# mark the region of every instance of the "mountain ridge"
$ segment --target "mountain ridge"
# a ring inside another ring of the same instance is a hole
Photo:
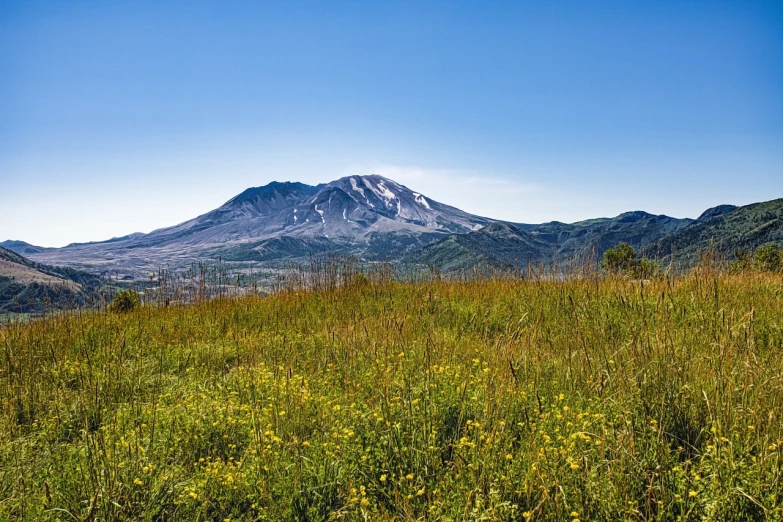
[[[686,263],[691,262],[697,258],[700,253],[712,249],[731,257],[736,249],[752,249],[769,242],[783,244],[783,198],[726,209],[708,214],[704,219],[700,218],[681,230],[663,237],[658,241],[647,246],[642,252],[647,255],[665,260],[678,259]],[[708,212],[721,207],[714,207],[704,213]]]
[[[314,186],[298,182],[276,182],[246,189],[217,208],[176,225],[95,242],[72,244],[62,248],[43,248],[20,241],[7,241],[0,243],[40,263],[73,267],[94,272],[140,278],[162,266],[176,267],[203,260],[223,260],[238,269],[271,266],[329,252],[355,256],[368,262],[386,260],[428,264],[450,269],[462,269],[481,262],[508,267],[534,262],[581,257],[599,258],[605,250],[622,241],[651,257],[668,260],[678,256],[691,263],[695,253],[718,235],[720,247],[729,252],[734,245],[750,249],[763,240],[782,241],[783,199],[739,207],[723,204],[708,209],[695,219],[657,215],[638,210],[625,212],[613,217],[596,218],[570,223],[555,221],[537,224],[513,223],[476,215],[438,201],[383,176],[372,174],[344,177]]]
[[[164,264],[180,265],[201,259],[227,258],[237,262],[260,262],[268,259],[268,247],[276,242],[277,259],[303,257],[305,252],[341,251],[370,260],[381,260],[420,248],[451,233],[463,233],[478,229],[495,220],[471,214],[428,197],[388,178],[377,175],[356,175],[313,186],[295,182],[274,182],[245,190],[216,209],[176,225],[157,229],[147,234],[134,234],[105,241],[74,244],[58,249],[29,249],[30,254],[38,261],[100,271],[110,271],[138,276]],[[278,248],[286,243],[295,247],[287,254]],[[284,237],[296,240],[270,242]]]
[[[68,308],[82,305],[87,302],[98,298],[98,290],[103,282],[92,274],[64,267],[54,267],[35,262],[13,251],[0,247],[0,314],[9,313],[28,313],[40,311],[44,306],[53,306],[59,308]]]

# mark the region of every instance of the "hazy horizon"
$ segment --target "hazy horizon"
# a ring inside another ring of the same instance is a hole
[[[674,2],[440,3],[359,4],[202,2],[116,3],[5,2],[0,10],[0,240],[15,239],[46,247],[93,241],[175,225],[216,208],[241,191],[274,181],[327,182],[348,175],[381,174],[439,201],[479,215],[520,223],[570,222],[636,210],[687,218],[719,204],[740,205],[783,197],[783,8],[782,2]]]

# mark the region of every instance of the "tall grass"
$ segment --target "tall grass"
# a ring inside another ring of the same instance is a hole
[[[783,520],[783,422],[783,277],[753,273],[730,275],[705,267],[683,276],[640,282],[588,274],[577,278],[427,279],[402,284],[383,272],[371,277],[347,268],[347,278],[296,282],[273,295],[195,300],[193,305],[145,306],[126,314],[78,311],[0,328],[0,519],[21,520]]]

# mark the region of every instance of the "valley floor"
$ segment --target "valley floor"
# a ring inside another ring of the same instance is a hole
[[[614,279],[539,282],[509,281],[358,284],[335,291],[282,293],[266,298],[222,299],[191,306],[145,307],[126,314],[70,313],[0,328],[0,520],[596,520],[783,520],[783,277],[772,275],[695,272],[685,277],[640,283]]]

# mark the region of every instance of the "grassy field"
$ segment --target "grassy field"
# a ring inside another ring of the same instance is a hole
[[[335,291],[282,293],[266,298],[219,299],[190,306],[145,307],[127,314],[71,313],[0,328],[0,520],[521,520],[583,521],[636,520],[783,520],[783,276],[754,274],[727,275],[698,270],[687,276],[643,283],[601,278],[559,282],[494,281],[357,284]]]

